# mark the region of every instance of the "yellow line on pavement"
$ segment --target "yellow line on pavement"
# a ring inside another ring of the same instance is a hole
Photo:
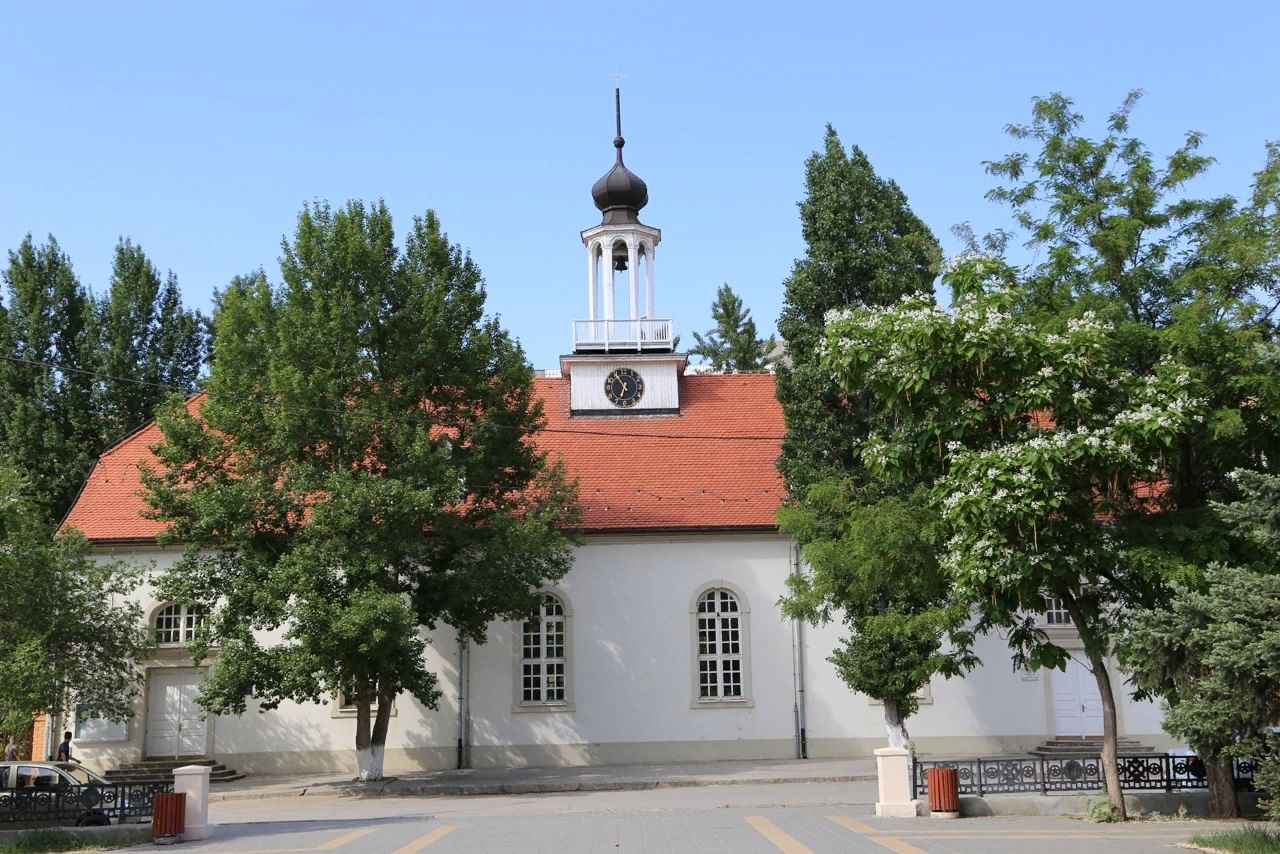
[[[814,854],[809,848],[785,832],[775,824],[762,816],[747,816],[746,821],[784,854]]]
[[[927,854],[923,850],[902,840],[895,837],[887,836],[868,836],[866,838],[885,848],[900,854]]]
[[[344,835],[331,840],[321,845],[317,846],[314,850],[319,851],[330,851],[338,849],[358,839],[368,835],[374,832],[375,828],[365,828],[352,831]]]
[[[392,854],[415,854],[438,841],[458,828],[455,826],[442,826],[436,828],[401,847],[395,850]]]
[[[847,816],[826,816],[829,820],[846,828],[860,834],[869,834],[881,832],[864,823]]]

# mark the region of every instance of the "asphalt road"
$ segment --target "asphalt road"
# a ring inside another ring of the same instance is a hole
[[[1077,854],[1081,852],[1168,852],[1191,836],[1216,828],[1208,822],[1140,822],[1121,826],[1091,824],[1077,819],[1005,817],[955,820],[875,818],[869,803],[849,803],[849,787],[836,784],[779,784],[764,786],[732,786],[634,792],[569,793],[531,796],[372,798],[301,797],[213,804],[214,837],[206,842],[181,844],[179,851],[206,854],[307,854],[313,852],[411,854],[463,853],[577,854],[591,852],[729,852],[733,854],[825,854],[832,852],[991,854],[1018,852]],[[146,845],[132,850],[156,850]]]

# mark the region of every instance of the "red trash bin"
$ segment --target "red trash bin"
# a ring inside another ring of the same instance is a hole
[[[958,816],[959,812],[958,771],[954,768],[928,768],[926,771],[929,807],[932,814],[941,817],[949,817]]]
[[[181,836],[185,829],[185,815],[186,793],[158,793],[153,796],[152,834],[154,839],[168,838]]]

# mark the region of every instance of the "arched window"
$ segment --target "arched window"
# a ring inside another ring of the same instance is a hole
[[[519,706],[561,706],[569,703],[568,680],[568,612],[562,600],[555,595],[549,593],[544,596],[537,618],[523,621],[519,635],[520,651],[518,677]]]
[[[163,608],[156,613],[153,623],[156,644],[162,646],[173,646],[191,641],[194,637],[196,629],[202,624],[206,616],[204,610],[198,606],[190,606],[174,603]]]
[[[749,674],[747,668],[747,613],[738,595],[733,591],[723,587],[713,587],[702,592],[696,599],[695,616],[696,645],[695,649],[696,671],[696,686],[695,699],[696,703],[741,702],[749,701]]]

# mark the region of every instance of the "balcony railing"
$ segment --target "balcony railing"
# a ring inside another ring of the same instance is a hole
[[[573,320],[573,336],[575,352],[670,352],[673,348],[672,323],[670,319],[617,319],[613,320]]]

